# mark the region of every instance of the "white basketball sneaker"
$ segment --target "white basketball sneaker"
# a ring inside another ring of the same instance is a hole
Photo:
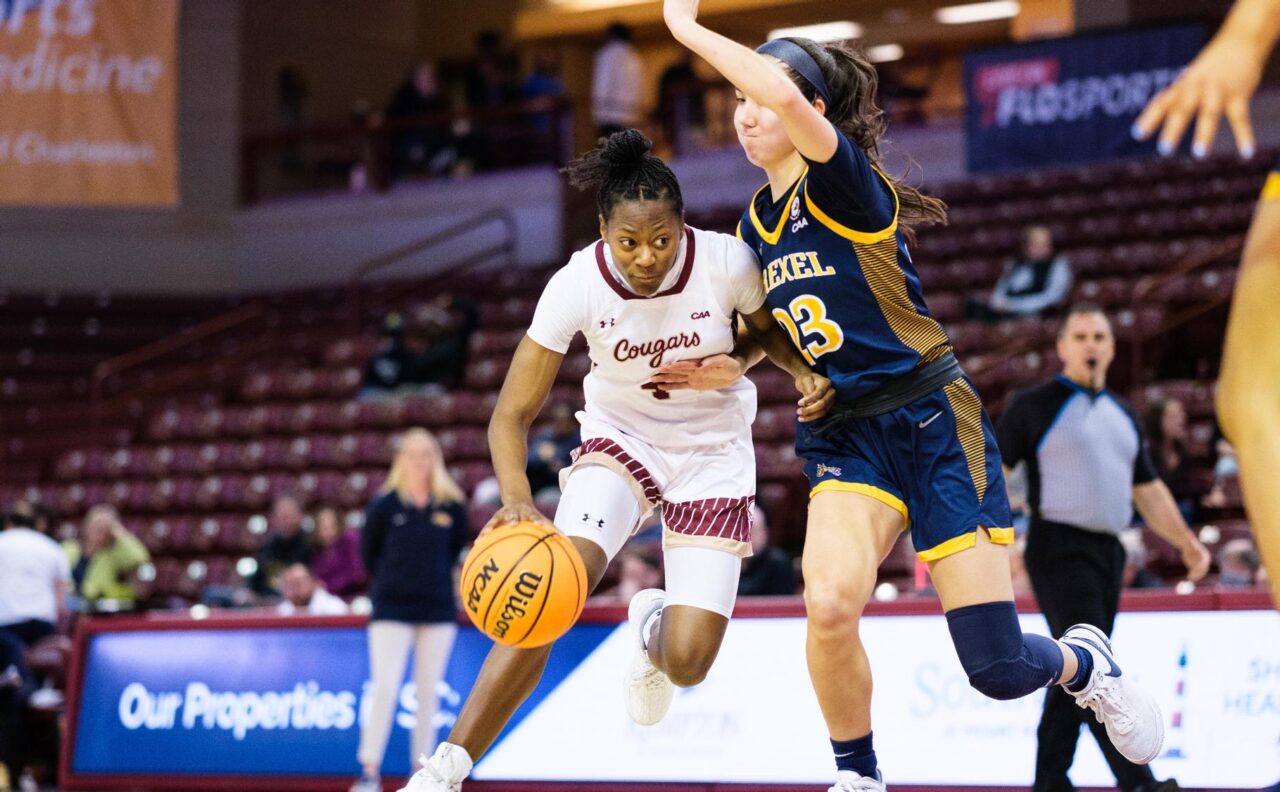
[[[658,723],[667,713],[674,695],[674,686],[664,672],[652,665],[647,652],[648,637],[644,632],[654,614],[660,612],[665,603],[665,592],[659,589],[645,589],[636,593],[629,604],[628,613],[629,626],[634,631],[636,639],[636,649],[625,679],[626,705],[628,714],[635,723],[646,726]]]
[[[448,743],[441,743],[431,757],[420,756],[419,761],[422,766],[399,792],[460,792],[463,780],[470,774],[473,763],[466,750],[459,746]]]
[[[878,770],[875,778],[862,776],[855,771],[837,771],[837,783],[829,788],[828,792],[886,792],[886,787]]]
[[[1154,697],[1122,673],[1114,658],[1109,640],[1101,630],[1090,625],[1081,624],[1070,627],[1062,636],[1062,642],[1085,649],[1093,658],[1094,668],[1083,690],[1071,693],[1079,706],[1091,710],[1104,727],[1115,748],[1132,763],[1145,765],[1156,758],[1162,749],[1164,734],[1163,715]]]

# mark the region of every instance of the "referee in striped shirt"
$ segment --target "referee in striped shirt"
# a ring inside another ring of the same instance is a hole
[[[1117,535],[1132,521],[1134,506],[1152,530],[1179,549],[1190,580],[1202,579],[1212,561],[1209,553],[1186,525],[1167,486],[1156,477],[1137,418],[1128,403],[1105,387],[1106,372],[1114,357],[1114,339],[1108,319],[1098,305],[1078,304],[1070,309],[1058,333],[1057,352],[1064,366],[1061,375],[1016,394],[998,424],[997,437],[1006,468],[1025,461],[1028,468],[1028,505],[1032,513],[1024,560],[1037,600],[1055,637],[1075,623],[1091,623],[1111,634],[1118,609],[1125,554]],[[1131,792],[1178,789],[1175,781],[1156,782],[1149,767],[1132,764],[1115,750],[1102,727],[1061,688],[1048,690],[1039,727],[1034,792],[1065,792],[1075,789],[1068,778],[1082,721],[1088,723],[1122,791]]]

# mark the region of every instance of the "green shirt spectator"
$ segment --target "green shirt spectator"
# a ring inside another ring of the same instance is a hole
[[[84,521],[82,542],[71,541],[64,544],[77,593],[88,603],[109,599],[131,603],[136,599],[136,592],[126,580],[127,575],[150,560],[149,552],[140,540],[128,531],[122,523],[116,510],[109,506],[96,506],[89,511]]]

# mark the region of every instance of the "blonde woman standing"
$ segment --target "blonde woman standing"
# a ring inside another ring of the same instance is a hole
[[[463,492],[448,473],[438,441],[422,428],[408,430],[399,440],[398,450],[385,485],[366,511],[360,542],[362,560],[369,573],[372,608],[368,644],[373,691],[372,704],[362,724],[358,757],[363,773],[350,792],[380,792],[379,773],[391,727],[394,708],[410,648],[415,652],[414,681],[418,697],[417,722],[410,747],[410,757],[434,750],[435,736],[432,724],[437,710],[436,687],[442,678],[456,634],[457,603],[454,594],[453,571],[470,537]]]

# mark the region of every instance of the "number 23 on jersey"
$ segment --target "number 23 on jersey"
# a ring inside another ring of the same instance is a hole
[[[819,298],[812,295],[800,295],[792,300],[785,311],[780,308],[775,308],[772,313],[775,318],[788,332],[796,346],[809,364],[813,365],[818,357],[836,350],[842,346],[845,337],[840,326],[828,318],[825,303]],[[805,343],[804,339],[812,336],[816,338]]]

